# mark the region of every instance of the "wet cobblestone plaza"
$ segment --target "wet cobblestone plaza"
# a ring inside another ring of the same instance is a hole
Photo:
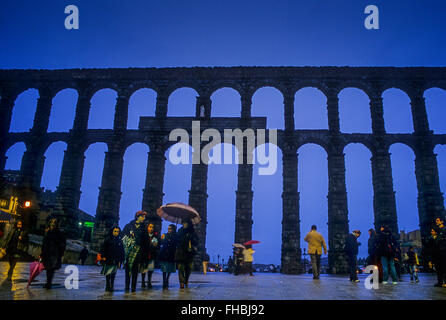
[[[139,282],[136,292],[127,294],[124,290],[124,271],[119,269],[115,283],[115,291],[109,294],[104,291],[105,277],[100,274],[100,266],[79,266],[79,289],[66,289],[64,284],[66,275],[64,273],[65,264],[55,275],[53,290],[48,290],[43,288],[46,278],[45,271],[37,277],[28,289],[26,288],[29,274],[29,263],[18,263],[11,281],[7,279],[8,263],[0,261],[0,300],[108,300],[112,299],[125,300],[269,300],[292,300],[296,299],[309,300],[357,300],[446,300],[446,288],[433,288],[436,278],[433,274],[424,274],[420,276],[420,284],[409,283],[409,275],[403,275],[403,281],[395,285],[391,284],[381,285],[379,289],[373,290],[366,289],[364,285],[365,275],[360,275],[361,282],[355,284],[348,281],[348,276],[330,275],[322,275],[320,280],[313,280],[311,275],[289,275],[266,273],[257,273],[252,277],[245,275],[236,276],[226,273],[209,273],[205,276],[201,273],[192,273],[188,289],[179,289],[177,273],[171,275],[169,290],[162,290],[162,275],[158,269],[154,272],[152,280],[153,288],[149,289],[142,289]]]

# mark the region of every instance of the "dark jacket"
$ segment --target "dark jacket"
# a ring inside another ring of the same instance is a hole
[[[350,232],[347,236],[347,237],[345,245],[345,251],[347,255],[352,256],[357,256],[358,254],[358,246],[357,237],[351,233]]]
[[[408,253],[408,257],[407,264],[411,266],[418,264],[416,262],[416,255],[415,251],[409,251]]]
[[[195,247],[198,245],[198,238],[193,228],[193,227],[187,229],[181,228],[177,233],[177,240],[178,238],[177,248],[175,254],[175,261],[182,263],[188,263],[192,262],[193,258],[196,253]]]
[[[397,254],[396,250],[398,246],[396,239],[394,237],[390,231],[389,232],[383,231],[378,234],[377,237],[376,242],[377,240],[376,247],[376,254],[380,257],[395,258]]]
[[[101,246],[100,253],[102,258],[105,258],[104,264],[109,265],[117,265],[124,262],[125,256],[124,247],[120,236],[114,237],[111,233]]]
[[[423,254],[427,259],[427,260],[432,262],[435,264],[437,264],[440,258],[439,241],[438,235],[436,238],[430,236],[427,240],[425,245],[423,249]]]
[[[19,229],[14,227],[8,234],[4,240],[2,247],[6,249],[6,253],[9,258],[19,258],[22,256],[27,254],[28,246],[28,233],[22,229]]]
[[[368,254],[371,258],[372,257],[375,255],[376,251],[376,235],[373,235],[369,237],[368,242]]]
[[[61,268],[62,261],[62,257],[64,254],[66,246],[66,238],[64,234],[58,229],[48,230],[45,235],[43,240],[41,256],[44,265],[46,270],[57,269]]]
[[[136,226],[136,220],[132,220],[125,226],[122,232],[123,237],[126,236],[133,238],[135,241],[135,247],[139,246],[140,248],[132,259],[132,263],[146,263],[148,260],[148,242],[149,242],[147,229],[145,224],[142,222],[138,228]]]
[[[88,257],[89,252],[88,249],[84,248],[83,248],[80,253],[79,258],[81,260],[85,261]]]
[[[159,255],[158,257],[160,261],[167,262],[175,262],[175,254],[177,246],[177,236],[176,232],[172,233],[166,233],[164,237],[165,238],[161,240],[160,247]]]

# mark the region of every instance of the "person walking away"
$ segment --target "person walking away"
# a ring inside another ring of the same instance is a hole
[[[103,265],[102,267],[101,274],[106,276],[106,286],[105,291],[112,292],[114,289],[114,282],[117,271],[124,262],[125,258],[125,254],[124,247],[122,240],[120,236],[121,230],[118,226],[114,226],[110,231],[107,238],[102,245],[100,249],[100,255],[101,261]]]
[[[162,272],[163,276],[163,289],[168,289],[169,283],[169,278],[171,274],[176,272],[175,258],[175,254],[177,246],[177,242],[176,225],[171,223],[168,228],[167,234],[163,234],[161,237],[159,257]]]
[[[444,217],[437,217],[435,221],[438,232],[437,240],[438,258],[437,264],[439,269],[440,269],[441,278],[441,282],[443,287],[446,287],[446,229],[444,223]]]
[[[246,272],[250,274],[250,276],[253,276],[253,266],[252,268],[253,260],[253,255],[255,252],[256,251],[252,249],[252,245],[248,245],[244,251],[243,252],[243,261],[245,268]]]
[[[142,288],[146,287],[145,278],[147,272],[147,287],[152,288],[151,280],[155,266],[155,262],[157,258],[158,254],[158,246],[159,242],[158,233],[154,229],[155,227],[153,223],[149,223],[147,227],[148,235],[148,250],[146,258],[146,262],[142,274],[141,273],[142,279]]]
[[[410,282],[412,283],[416,282],[417,284],[419,281],[417,270],[419,263],[418,256],[413,247],[409,247],[407,264],[408,264],[410,275]]]
[[[64,255],[66,246],[66,238],[63,232],[59,228],[59,221],[55,218],[50,218],[47,228],[45,230],[45,235],[43,239],[41,254],[41,259],[46,271],[47,278],[47,282],[43,287],[47,289],[52,289],[52,283],[55,271],[61,268],[63,255]]]
[[[377,252],[382,263],[383,269],[383,284],[387,284],[388,279],[389,275],[389,269],[393,284],[397,284],[397,276],[395,267],[394,263],[394,259],[396,254],[396,249],[397,245],[396,241],[391,232],[390,228],[387,226],[382,226],[379,233],[377,241]]]
[[[183,227],[178,231],[178,243],[177,248],[175,254],[175,260],[177,264],[179,275],[180,289],[187,288],[190,275],[192,270],[192,266],[193,258],[197,251],[198,239],[191,221],[190,219],[184,219],[182,222]]]
[[[350,281],[357,283],[359,280],[357,274],[357,260],[358,250],[359,244],[357,240],[361,233],[359,230],[354,230],[353,232],[347,235],[347,237],[345,247],[345,251],[348,257],[348,263],[350,272]]]
[[[6,236],[2,243],[1,248],[6,251],[6,256],[9,263],[9,269],[7,277],[8,280],[12,279],[13,272],[18,260],[22,257],[27,254],[29,238],[28,237],[28,233],[23,229],[23,220],[17,220],[12,228]]]
[[[208,255],[205,251],[203,254],[202,266],[203,264],[203,272],[205,276],[207,274],[208,264],[210,259],[209,254]]]
[[[383,276],[382,265],[379,258],[376,253],[377,239],[376,231],[372,228],[368,230],[369,235],[368,244],[368,252],[367,265],[373,265],[377,266],[379,273],[379,282],[382,282]]]
[[[313,279],[318,280],[320,276],[321,262],[320,264],[322,252],[327,255],[327,248],[325,240],[321,234],[317,230],[316,225],[312,225],[310,232],[306,235],[304,239],[308,244],[308,254],[310,254],[311,262],[312,263]]]
[[[144,224],[145,216],[148,214],[144,211],[139,211],[135,213],[135,219],[131,221],[124,227],[122,240],[124,245],[125,255],[125,291],[128,293],[131,281],[131,291],[135,292],[136,288],[138,273],[140,273],[143,267],[145,260],[147,251],[148,237],[147,229]]]
[[[89,252],[86,246],[84,246],[80,253],[79,258],[79,259],[81,263],[81,265],[84,265],[86,260],[88,257]]]

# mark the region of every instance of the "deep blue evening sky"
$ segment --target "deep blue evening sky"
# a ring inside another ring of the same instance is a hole
[[[445,66],[446,39],[446,4],[442,1],[367,1],[357,0],[293,1],[209,0],[73,1],[18,1],[3,1],[0,5],[0,68],[32,68],[41,69],[131,67],[256,66]],[[217,253],[227,261],[234,238],[235,195],[238,168],[234,165],[210,165],[208,185],[208,228],[207,247],[212,260],[217,260]],[[255,262],[280,264],[282,204],[282,169],[280,152],[278,171],[272,176],[254,176],[253,238],[262,241],[256,248]],[[325,150],[315,145],[305,145],[299,149],[299,182],[301,227],[302,239],[312,224],[316,224],[327,240],[327,163]],[[366,256],[367,231],[373,224],[373,192],[371,179],[370,152],[362,145],[352,144],[345,148],[350,229],[362,229],[360,256]],[[400,229],[410,231],[418,228],[417,193],[412,150],[402,145],[392,145],[391,155]],[[136,210],[140,209],[145,176],[148,147],[136,143],[126,151],[120,217],[121,226],[128,222]],[[367,95],[357,89],[346,89],[340,93],[341,131],[346,132],[372,132]],[[297,129],[326,129],[325,96],[315,89],[307,88],[296,93],[295,120]],[[96,144],[87,149],[80,208],[91,214],[95,213],[106,145]],[[384,93],[384,109],[387,132],[413,132],[409,100],[401,91],[390,89]],[[262,88],[253,97],[253,116],[268,116],[268,128],[283,128],[282,96],[276,89]],[[165,202],[179,201],[187,202],[191,171],[191,165],[176,166],[166,162]],[[64,90],[54,98],[49,131],[68,131],[72,125],[77,94],[74,90]],[[93,96],[89,128],[112,128],[116,92],[105,89]],[[17,98],[11,128],[13,132],[27,131],[31,126],[38,93],[29,89]],[[446,133],[445,117],[446,91],[431,88],[425,94],[431,129],[438,133]],[[154,116],[156,94],[151,90],[144,89],[131,96],[128,128],[137,128],[139,116]],[[41,187],[56,190],[65,144],[59,141],[49,147]],[[240,112],[240,97],[232,89],[221,89],[212,96],[214,116],[238,116]],[[169,116],[194,115],[196,92],[192,89],[184,88],[174,92],[169,101]],[[371,3],[380,9],[380,30],[365,30],[364,25],[364,8]],[[71,4],[78,5],[80,13],[80,30],[66,30],[64,7]],[[17,144],[8,151],[7,169],[19,169],[24,144]],[[436,146],[442,191],[446,189],[446,146]]]

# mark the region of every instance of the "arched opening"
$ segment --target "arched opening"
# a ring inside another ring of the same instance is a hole
[[[88,147],[84,154],[85,157],[81,187],[81,195],[79,205],[79,209],[80,209],[94,216],[96,212],[98,202],[99,190],[101,183],[104,165],[105,153],[108,149],[107,143],[94,143]]]
[[[252,233],[253,239],[261,241],[261,243],[253,248],[256,252],[254,256],[254,263],[281,265],[282,219],[282,188],[283,182],[282,171],[282,150],[275,145],[270,143],[266,143],[255,148],[255,153],[252,178],[253,204],[252,221],[253,219]],[[261,156],[259,159],[259,153],[266,156],[269,161],[262,161]],[[266,174],[262,173],[261,168],[268,168],[272,169]]]
[[[25,152],[27,148],[26,147],[25,143],[21,142],[18,142],[13,145],[7,150],[6,155],[7,158],[5,166],[5,170],[20,170],[22,159]]]
[[[308,250],[308,246],[304,239],[305,235],[310,231],[312,225],[317,225],[317,231],[323,235],[328,247],[329,240],[328,237],[328,204],[327,200],[328,188],[328,169],[327,154],[325,149],[318,145],[314,144],[305,144],[298,149],[298,183],[299,199],[300,227],[301,231],[300,244],[301,248]],[[309,256],[306,256],[305,259],[309,261]]]
[[[399,143],[391,145],[390,149],[392,168],[392,173],[396,200],[396,204],[398,219],[398,224],[399,230],[407,232],[419,229],[419,218],[417,202],[418,195],[416,178],[415,173],[415,156],[412,149],[406,145]]]
[[[116,107],[117,92],[114,90],[106,88],[108,89],[102,89],[96,92],[91,99],[91,105],[88,123],[88,129],[112,129],[114,125],[115,105]]]
[[[145,186],[147,167],[147,162],[149,149],[148,145],[141,143],[134,143],[126,149],[124,156],[124,163],[121,187],[122,193],[120,205],[120,224],[124,226],[131,221],[134,217],[135,212],[142,209],[143,193]]]
[[[28,89],[20,94],[16,99],[12,113],[11,123],[9,132],[28,132],[33,126],[33,121],[35,116],[38,98],[39,98],[39,93],[37,89]]]
[[[235,223],[235,212],[238,166],[233,162],[229,164],[224,164],[223,158],[225,150],[230,149],[232,155],[237,154],[236,149],[233,145],[221,143],[213,147],[210,152],[210,157],[220,158],[216,155],[220,152],[221,158],[221,164],[209,163],[208,168],[208,176],[207,191],[208,195],[207,210],[207,218],[208,222],[207,227],[206,248],[212,262],[217,262],[218,256],[226,262],[232,254],[232,244],[234,243]]]
[[[319,89],[311,87],[306,87],[297,91],[295,95],[295,101],[294,105],[295,111],[294,113],[295,129],[328,129],[327,104],[327,98]]]
[[[369,97],[364,91],[356,88],[344,88],[339,94],[339,106],[340,128],[341,132],[350,133],[371,133],[372,131]]]
[[[349,224],[350,230],[358,229],[362,232],[360,240],[364,245],[360,246],[358,257],[367,258],[368,254],[368,248],[366,244],[368,237],[368,230],[374,227],[373,188],[372,171],[370,159],[372,155],[369,149],[363,145],[354,143],[347,145],[344,150],[345,156],[346,178],[346,186],[348,197]]]
[[[48,132],[66,132],[72,129],[74,120],[78,95],[77,91],[73,89],[65,89],[58,92],[56,96],[53,98],[51,112],[49,121]]]
[[[148,116],[152,117],[155,116],[156,103],[157,97],[157,93],[153,89],[143,88],[134,92],[129,99],[128,120],[127,129],[138,129],[140,117],[144,116]]]
[[[241,104],[240,95],[235,89],[224,87],[226,88],[221,88],[217,90],[211,95],[212,107],[212,112],[211,110],[212,117],[240,117],[241,111]]]
[[[163,204],[174,202],[180,202],[188,204],[189,200],[189,192],[191,185],[192,163],[192,148],[189,144],[183,143],[176,143],[165,152],[166,158],[163,193],[164,192]],[[162,233],[167,233],[167,228],[170,223],[162,222]],[[178,158],[182,158],[183,154],[186,161],[183,163],[178,163]]]
[[[60,177],[64,155],[67,147],[67,143],[60,141],[51,144],[46,151],[44,155],[45,159],[43,172],[40,186],[47,190],[56,191],[59,184]]]
[[[387,134],[388,133],[409,133],[413,132],[413,121],[411,111],[410,99],[407,94],[403,91],[395,88],[391,88],[384,91],[382,95],[383,101],[384,121]]]
[[[198,98],[198,93],[192,88],[185,87],[183,88],[179,88],[174,91],[170,95],[168,99],[168,108],[167,115],[170,116],[195,117],[196,101],[197,96]]]
[[[277,89],[273,87],[262,87],[257,90],[254,94],[252,98],[252,106],[251,113],[252,117],[267,117],[267,129],[284,129],[284,111],[283,96],[281,92]]]
[[[438,88],[430,88],[424,92],[427,116],[428,116],[429,126],[430,130],[433,130],[435,134],[446,134],[446,127],[444,119],[446,119],[446,90]]]

